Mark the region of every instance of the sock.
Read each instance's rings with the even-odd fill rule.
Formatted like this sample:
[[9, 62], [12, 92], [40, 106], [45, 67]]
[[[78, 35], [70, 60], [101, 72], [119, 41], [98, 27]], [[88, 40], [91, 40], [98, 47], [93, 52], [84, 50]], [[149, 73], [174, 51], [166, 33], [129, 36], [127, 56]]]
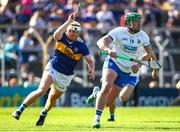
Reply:
[[92, 95], [96, 98], [97, 97], [97, 93], [100, 91], [97, 91]]
[[22, 113], [23, 112], [26, 107], [27, 109], [27, 105], [23, 104], [20, 104], [22, 105], [18, 108], [18, 112], [19, 111]]
[[110, 115], [109, 119], [114, 119], [114, 113], [110, 113]]
[[48, 112], [48, 110], [44, 109], [41, 113], [40, 115], [42, 116], [46, 116]]
[[103, 111], [104, 110], [96, 109], [95, 121], [100, 122], [101, 115]]

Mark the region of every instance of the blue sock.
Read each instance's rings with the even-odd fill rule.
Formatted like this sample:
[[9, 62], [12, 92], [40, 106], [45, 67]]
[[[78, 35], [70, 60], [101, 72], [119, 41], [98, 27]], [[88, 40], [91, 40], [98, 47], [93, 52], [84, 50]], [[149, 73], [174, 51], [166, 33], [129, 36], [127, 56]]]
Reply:
[[114, 119], [114, 113], [110, 113], [110, 119]]
[[40, 115], [42, 116], [46, 116], [48, 111], [49, 110], [44, 109], [41, 113]]
[[22, 105], [18, 108], [18, 112], [19, 111], [22, 113], [23, 112], [26, 107], [27, 109], [27, 105], [23, 104], [20, 104]]

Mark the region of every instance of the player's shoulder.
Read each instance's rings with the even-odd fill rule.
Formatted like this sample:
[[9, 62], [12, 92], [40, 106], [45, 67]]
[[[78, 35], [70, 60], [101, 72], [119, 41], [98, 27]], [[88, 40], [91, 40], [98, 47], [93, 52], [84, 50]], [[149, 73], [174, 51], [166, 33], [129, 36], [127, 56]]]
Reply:
[[124, 27], [119, 27], [121, 26], [117, 27], [110, 31], [110, 33], [109, 33], [111, 36], [114, 35], [124, 34], [126, 32], [126, 28]]
[[148, 37], [148, 35], [144, 30], [140, 30], [139, 34], [143, 36]]
[[123, 27], [119, 26], [115, 28], [114, 29], [114, 30], [119, 31], [126, 31], [126, 27]]
[[86, 43], [82, 38], [78, 37], [76, 41], [77, 44], [81, 47], [87, 47], [87, 44]]
[[78, 43], [81, 43], [85, 44], [85, 42], [82, 38], [78, 37], [77, 40]]

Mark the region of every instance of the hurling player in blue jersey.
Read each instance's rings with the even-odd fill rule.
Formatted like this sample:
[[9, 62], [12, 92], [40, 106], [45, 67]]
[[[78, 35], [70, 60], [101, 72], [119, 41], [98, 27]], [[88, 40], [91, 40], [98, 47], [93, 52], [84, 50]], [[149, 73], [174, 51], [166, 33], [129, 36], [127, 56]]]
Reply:
[[14, 118], [18, 120], [22, 114], [25, 108], [35, 102], [40, 96], [44, 95], [51, 85], [51, 89], [47, 100], [44, 108], [40, 115], [40, 116], [36, 124], [36, 126], [41, 126], [44, 124], [45, 118], [48, 112], [55, 103], [58, 98], [66, 91], [67, 86], [69, 86], [74, 75], [74, 71], [75, 67], [82, 56], [84, 57], [88, 64], [89, 75], [89, 79], [93, 79], [95, 78], [94, 71], [95, 68], [93, 59], [89, 52], [89, 49], [81, 38], [79, 38], [79, 35], [81, 31], [81, 27], [80, 23], [76, 22], [75, 19], [77, 15], [76, 13], [71, 13], [73, 14], [70, 14], [67, 21], [57, 29], [54, 33], [54, 38], [56, 42], [55, 45], [55, 51], [53, 56], [46, 66], [38, 89], [30, 93], [26, 98], [21, 105], [12, 115]]

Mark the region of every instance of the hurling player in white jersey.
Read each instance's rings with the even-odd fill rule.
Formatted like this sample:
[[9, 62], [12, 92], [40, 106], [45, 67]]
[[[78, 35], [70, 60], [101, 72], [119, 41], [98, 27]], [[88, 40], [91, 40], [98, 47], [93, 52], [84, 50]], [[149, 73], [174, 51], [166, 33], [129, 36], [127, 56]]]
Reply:
[[[133, 62], [121, 59], [117, 59], [117, 55], [121, 55], [130, 57], [134, 58], [138, 58], [139, 54], [141, 54], [139, 49], [143, 46], [145, 51], [145, 53], [142, 57], [141, 59], [144, 60], [153, 59], [151, 60], [156, 60], [156, 57], [152, 50], [149, 39], [148, 35], [142, 30], [141, 29], [141, 16], [139, 13], [131, 12], [127, 14], [126, 13], [125, 22], [126, 27], [118, 27], [109, 32], [108, 34], [99, 39], [97, 43], [98, 47], [102, 50], [108, 51], [109, 55], [105, 60], [103, 67], [102, 76], [102, 85], [100, 91], [98, 88], [94, 89], [92, 95], [87, 99], [91, 100], [92, 98], [96, 98], [96, 112], [94, 121], [93, 128], [100, 128], [100, 119], [105, 105], [110, 105], [118, 95], [121, 102], [125, 102], [130, 96], [132, 93], [134, 88], [137, 84], [139, 80], [139, 74], [138, 72], [141, 65]], [[152, 78], [156, 78], [158, 74], [158, 70], [153, 70], [152, 73]]]
[[55, 45], [55, 49], [54, 54], [46, 66], [38, 89], [30, 93], [25, 99], [17, 110], [13, 112], [12, 116], [16, 119], [18, 120], [27, 106], [31, 105], [33, 103], [41, 96], [45, 94], [49, 87], [51, 86], [51, 89], [46, 102], [45, 106], [43, 110], [40, 114], [39, 118], [36, 123], [36, 126], [41, 126], [43, 125], [48, 112], [53, 106], [58, 98], [65, 92], [67, 88], [70, 84], [73, 78], [74, 74], [74, 70], [77, 64], [80, 60], [82, 56], [83, 56], [86, 61], [88, 65], [89, 75], [89, 79], [94, 79], [95, 77], [94, 70], [95, 68], [93, 59], [86, 44], [85, 43], [79, 36], [81, 31], [81, 24], [76, 21], [75, 20], [76, 17], [78, 12], [73, 12], [75, 13], [70, 14], [67, 21], [59, 27], [58, 27], [54, 33]]

